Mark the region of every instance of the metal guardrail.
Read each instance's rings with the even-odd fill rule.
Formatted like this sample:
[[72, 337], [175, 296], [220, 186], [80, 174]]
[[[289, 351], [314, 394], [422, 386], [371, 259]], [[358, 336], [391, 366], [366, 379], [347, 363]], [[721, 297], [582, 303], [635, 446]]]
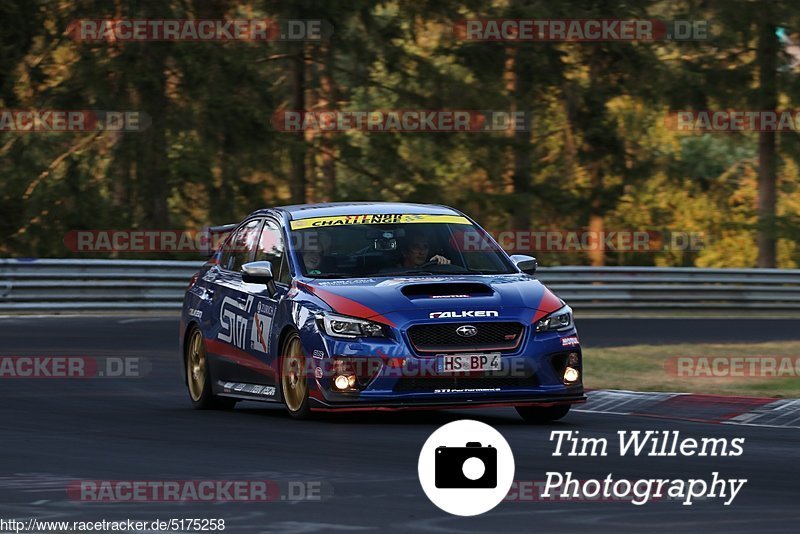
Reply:
[[[646, 267], [553, 267], [539, 269], [537, 276], [579, 312], [713, 312], [724, 314], [737, 312], [754, 313], [800, 313], [800, 270], [668, 268]], [[0, 258], [0, 312], [32, 311], [131, 310], [175, 310], [179, 308], [189, 280], [201, 265], [201, 261], [170, 261], [54, 259], [22, 260]]]
[[613, 310], [637, 312], [708, 312], [724, 314], [737, 313], [799, 313], [800, 309], [800, 270], [753, 269], [662, 268], [656, 267], [556, 267], [541, 270], [539, 278], [577, 310]]
[[27, 311], [70, 311], [124, 309], [131, 310], [175, 310], [180, 308], [185, 290], [192, 275], [197, 272], [203, 261], [179, 261], [51, 259], [21, 260], [0, 259], [0, 312]]

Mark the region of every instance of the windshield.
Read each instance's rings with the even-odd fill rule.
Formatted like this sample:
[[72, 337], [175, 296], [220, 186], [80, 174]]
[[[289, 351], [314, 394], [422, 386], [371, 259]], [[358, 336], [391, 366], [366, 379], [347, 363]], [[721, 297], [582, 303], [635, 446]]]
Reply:
[[485, 233], [473, 225], [464, 216], [446, 215], [367, 215], [324, 217], [291, 221], [291, 240], [300, 261], [300, 267], [305, 276], [320, 278], [345, 278], [402, 275], [459, 274], [504, 274], [516, 272], [503, 252], [487, 238]]

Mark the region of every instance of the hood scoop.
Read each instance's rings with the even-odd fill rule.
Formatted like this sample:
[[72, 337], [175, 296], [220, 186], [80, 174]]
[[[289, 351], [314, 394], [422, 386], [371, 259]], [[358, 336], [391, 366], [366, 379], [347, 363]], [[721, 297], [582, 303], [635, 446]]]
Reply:
[[430, 283], [412, 284], [404, 286], [401, 290], [402, 294], [411, 299], [435, 299], [458, 298], [483, 297], [492, 296], [495, 292], [488, 286], [481, 283], [455, 282], [449, 283]]

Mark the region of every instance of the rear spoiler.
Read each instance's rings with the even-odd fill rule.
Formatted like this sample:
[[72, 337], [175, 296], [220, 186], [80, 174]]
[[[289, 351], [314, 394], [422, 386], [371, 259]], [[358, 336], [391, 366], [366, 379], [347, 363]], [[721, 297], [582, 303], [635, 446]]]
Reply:
[[203, 233], [208, 238], [204, 240], [206, 245], [205, 250], [203, 250], [206, 257], [211, 257], [216, 251], [220, 243], [226, 239], [228, 234], [238, 226], [238, 223], [232, 223], [219, 226], [209, 226], [204, 228]]

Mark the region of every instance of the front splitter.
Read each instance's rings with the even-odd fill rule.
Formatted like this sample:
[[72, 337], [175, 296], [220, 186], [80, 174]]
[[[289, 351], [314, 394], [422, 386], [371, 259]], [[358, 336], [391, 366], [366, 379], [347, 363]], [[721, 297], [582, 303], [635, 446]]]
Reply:
[[586, 403], [587, 397], [583, 395], [572, 395], [569, 396], [525, 398], [515, 399], [499, 399], [495, 401], [480, 399], [468, 399], [433, 401], [394, 402], [344, 403], [330, 403], [314, 398], [310, 398], [312, 411], [388, 411], [411, 410], [462, 409], [527, 406], [549, 407], [557, 405]]

